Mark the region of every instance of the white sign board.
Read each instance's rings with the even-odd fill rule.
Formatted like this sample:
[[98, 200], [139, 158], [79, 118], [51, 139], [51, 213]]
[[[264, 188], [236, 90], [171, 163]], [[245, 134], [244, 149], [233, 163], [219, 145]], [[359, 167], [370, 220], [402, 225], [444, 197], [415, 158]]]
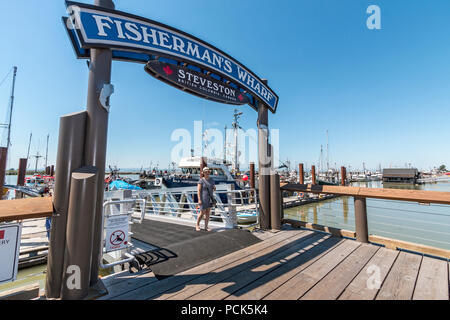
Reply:
[[106, 252], [108, 252], [125, 249], [129, 246], [129, 217], [126, 213], [122, 215], [115, 215], [107, 216], [105, 220], [105, 227], [106, 231], [105, 240], [105, 246]]
[[18, 223], [12, 224], [0, 224], [0, 283], [8, 282], [16, 280], [17, 275], [20, 249], [20, 245], [21, 233], [22, 225]]

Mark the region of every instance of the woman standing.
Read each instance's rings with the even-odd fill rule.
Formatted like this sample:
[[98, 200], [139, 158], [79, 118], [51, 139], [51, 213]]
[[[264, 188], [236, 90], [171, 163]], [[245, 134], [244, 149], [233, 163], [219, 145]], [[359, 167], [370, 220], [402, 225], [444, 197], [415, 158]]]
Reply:
[[210, 216], [210, 212], [212, 205], [213, 194], [215, 190], [215, 184], [214, 180], [210, 176], [210, 170], [207, 166], [203, 170], [203, 177], [201, 177], [198, 183], [198, 198], [200, 209], [200, 213], [198, 216], [196, 226], [196, 231], [200, 231], [200, 223], [202, 218], [205, 217], [205, 230], [212, 231], [208, 227], [209, 220]]

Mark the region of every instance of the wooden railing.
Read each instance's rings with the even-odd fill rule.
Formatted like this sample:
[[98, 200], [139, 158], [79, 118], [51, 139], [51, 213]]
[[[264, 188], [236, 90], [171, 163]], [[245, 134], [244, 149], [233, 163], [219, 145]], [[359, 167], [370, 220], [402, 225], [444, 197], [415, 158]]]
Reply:
[[439, 204], [450, 205], [450, 192], [426, 191], [416, 190], [394, 189], [369, 188], [357, 187], [331, 186], [296, 184], [281, 184], [281, 190], [285, 191], [320, 194], [331, 194], [354, 197], [355, 203], [355, 231], [344, 230], [331, 227], [323, 226], [295, 220], [285, 219], [283, 221], [293, 225], [312, 229], [319, 230], [346, 237], [354, 238], [358, 241], [365, 243], [371, 242], [384, 245], [389, 248], [396, 249], [400, 248], [446, 258], [450, 258], [450, 250], [433, 247], [374, 235], [369, 235], [368, 231], [366, 198], [415, 202], [422, 204]]
[[12, 200], [4, 200], [0, 201], [0, 222], [21, 221], [21, 220], [43, 218], [52, 216], [53, 212], [53, 205], [51, 197], [41, 197], [39, 198], [31, 198]]

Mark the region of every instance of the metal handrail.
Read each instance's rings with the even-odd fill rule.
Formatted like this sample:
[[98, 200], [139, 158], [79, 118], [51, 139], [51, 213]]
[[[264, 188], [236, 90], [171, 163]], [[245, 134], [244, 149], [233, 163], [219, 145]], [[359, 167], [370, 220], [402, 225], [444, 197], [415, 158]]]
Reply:
[[[104, 202], [103, 205], [101, 224], [101, 247], [104, 248], [104, 223], [106, 215], [106, 208], [113, 204], [128, 204], [130, 203], [134, 205], [137, 203], [142, 201], [143, 215], [142, 213], [140, 223], [143, 221], [145, 213], [146, 201], [145, 199], [126, 199], [124, 200], [109, 200]], [[126, 252], [122, 254], [126, 258], [107, 264], [103, 264], [103, 258], [101, 253], [99, 256], [99, 263], [100, 267], [104, 269], [108, 268], [133, 261], [136, 258], [130, 252]], [[130, 216], [129, 219], [131, 218], [134, 211], [131, 210], [125, 213], [115, 214], [110, 214], [110, 216], [117, 215], [121, 215], [126, 214]], [[129, 251], [133, 246], [132, 242], [128, 242], [128, 246], [125, 250]], [[123, 250], [125, 249], [121, 249], [119, 250]]]

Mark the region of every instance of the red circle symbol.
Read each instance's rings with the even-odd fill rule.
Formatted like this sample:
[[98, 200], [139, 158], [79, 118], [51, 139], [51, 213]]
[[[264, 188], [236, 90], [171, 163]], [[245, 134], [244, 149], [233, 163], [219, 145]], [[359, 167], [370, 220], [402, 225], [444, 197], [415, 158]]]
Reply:
[[113, 245], [118, 245], [122, 244], [125, 240], [125, 234], [123, 231], [119, 230], [117, 230], [112, 233], [110, 237], [110, 243]]

